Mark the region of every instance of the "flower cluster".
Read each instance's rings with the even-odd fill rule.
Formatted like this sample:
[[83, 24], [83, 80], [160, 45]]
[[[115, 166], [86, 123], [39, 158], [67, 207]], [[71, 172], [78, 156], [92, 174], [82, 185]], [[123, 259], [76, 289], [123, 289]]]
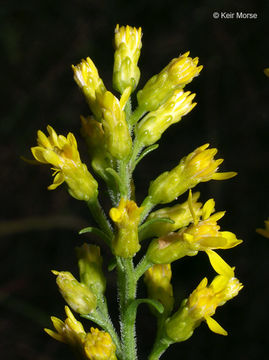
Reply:
[[83, 358], [93, 360], [117, 360], [115, 353], [116, 347], [112, 340], [108, 332], [101, 331], [96, 328], [91, 327], [90, 332], [86, 333], [82, 324], [78, 321], [77, 321], [67, 305], [65, 306], [65, 310], [67, 318], [64, 322], [56, 317], [51, 317], [52, 322], [57, 332], [49, 329], [44, 329], [50, 336], [59, 341], [63, 342], [72, 346], [77, 354]]
[[[229, 179], [235, 176], [236, 172], [218, 172], [223, 159], [215, 159], [218, 150], [205, 143], [182, 158], [174, 168], [161, 174], [150, 183], [146, 197], [141, 204], [137, 203], [133, 173], [140, 161], [158, 146], [157, 142], [164, 136], [167, 129], [188, 115], [197, 104], [194, 100], [195, 95], [184, 89], [204, 68], [187, 52], [170, 61], [166, 67], [147, 81], [144, 87], [136, 93], [137, 107], [133, 109], [131, 100], [139, 84], [140, 74], [138, 62], [142, 45], [142, 29], [133, 27], [116, 25], [114, 47], [113, 87], [120, 95], [115, 95], [107, 89], [94, 63], [89, 57], [72, 67], [75, 80], [87, 102], [91, 113], [81, 117], [82, 128], [81, 133], [87, 145], [90, 157], [91, 170], [81, 161], [76, 139], [71, 132], [66, 137], [57, 134], [51, 126], [47, 127], [49, 136], [38, 130], [37, 146], [31, 148], [33, 156], [39, 163], [52, 165], [54, 180], [49, 189], [55, 189], [65, 181], [69, 193], [76, 199], [85, 201], [96, 223], [81, 230], [79, 234], [92, 233], [104, 241], [112, 255], [112, 259], [108, 266], [109, 271], [116, 269], [120, 319], [120, 337], [114, 327], [108, 311], [106, 295], [106, 278], [102, 268], [103, 260], [99, 246], [86, 243], [76, 249], [78, 262], [79, 281], [68, 271], [53, 271], [60, 292], [67, 304], [82, 317], [95, 323], [104, 330], [92, 329], [86, 333], [82, 324], [75, 319], [69, 307], [65, 307], [67, 317], [64, 322], [52, 316], [52, 321], [56, 331], [45, 329], [50, 336], [73, 347], [83, 359], [100, 360], [136, 360], [135, 320], [138, 304], [147, 303], [153, 315], [157, 317], [157, 336], [149, 359], [158, 359], [170, 344], [187, 340], [203, 320], [213, 332], [224, 335], [228, 334], [213, 318], [217, 308], [223, 305], [238, 294], [242, 287], [232, 268], [215, 251], [230, 249], [242, 243], [231, 231], [221, 231], [218, 222], [224, 215], [225, 211], [215, 212], [215, 201], [210, 199], [204, 203], [198, 201], [200, 193], [196, 192], [192, 195], [191, 189], [203, 182]], [[172, 263], [186, 256], [194, 256], [204, 251], [217, 275], [210, 284], [205, 277], [187, 299], [183, 300], [179, 309], [174, 310], [177, 295], [172, 286]], [[143, 275], [148, 295], [147, 299], [136, 299], [137, 283]], [[108, 195], [111, 203], [107, 215], [98, 198], [98, 191]], [[156, 205], [168, 204], [176, 200], [175, 204], [152, 211]], [[189, 191], [188, 200], [177, 200], [182, 195]], [[138, 253], [141, 260], [135, 265], [133, 259]], [[94, 173], [104, 185], [97, 183], [90, 171]], [[267, 229], [259, 232], [268, 236]], [[145, 246], [145, 256], [140, 256]]]

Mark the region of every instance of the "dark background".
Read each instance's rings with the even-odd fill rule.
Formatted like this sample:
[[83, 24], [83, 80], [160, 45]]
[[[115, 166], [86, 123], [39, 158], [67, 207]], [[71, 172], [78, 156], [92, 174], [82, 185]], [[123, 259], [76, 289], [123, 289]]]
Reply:
[[[73, 131], [78, 139], [83, 160], [87, 161], [85, 147], [79, 133], [79, 114], [88, 115], [88, 110], [74, 81], [70, 66], [89, 56], [93, 59], [107, 87], [111, 89], [113, 58], [112, 40], [115, 24], [143, 26], [143, 46], [140, 60], [141, 76], [140, 87], [151, 76], [160, 70], [174, 57], [190, 49], [192, 57], [199, 56], [204, 71], [186, 88], [197, 94], [198, 105], [180, 124], [172, 126], [161, 139], [159, 148], [141, 163], [136, 171], [137, 197], [140, 203], [146, 193], [149, 182], [161, 172], [175, 166], [180, 158], [206, 142], [219, 149], [219, 156], [226, 158], [221, 170], [238, 171], [238, 176], [228, 181], [206, 183], [198, 186], [203, 201], [215, 197], [217, 210], [227, 210], [225, 218], [221, 220], [222, 229], [232, 231], [245, 242], [237, 248], [220, 253], [230, 264], [236, 266], [236, 273], [245, 286], [239, 296], [218, 310], [215, 317], [229, 333], [228, 338], [211, 333], [205, 324], [200, 325], [190, 340], [170, 348], [163, 358], [206, 359], [265, 359], [267, 354], [268, 326], [268, 240], [255, 233], [256, 227], [263, 227], [263, 221], [269, 216], [268, 191], [269, 80], [262, 71], [269, 66], [268, 39], [269, 1], [217, 1], [172, 1], [110, 1], [14, 0], [1, 2], [0, 18], [2, 111], [1, 123], [1, 207], [2, 213], [0, 227], [1, 280], [0, 305], [0, 353], [4, 359], [73, 359], [68, 348], [48, 337], [43, 331], [42, 327], [52, 327], [48, 316], [53, 315], [63, 318], [63, 301], [57, 290], [51, 269], [69, 270], [77, 275], [74, 247], [91, 237], [77, 235], [79, 228], [89, 224], [89, 215], [84, 204], [69, 197], [63, 186], [52, 192], [45, 190], [52, 180], [48, 167], [31, 166], [20, 160], [20, 156], [31, 158], [29, 148], [35, 145], [37, 129], [45, 130], [47, 124], [52, 125], [59, 134]], [[197, 257], [185, 259], [173, 265], [174, 273], [173, 280], [177, 306], [197, 285], [203, 276], [214, 277], [204, 253], [200, 253]], [[139, 357], [145, 359], [152, 342], [155, 323], [146, 306], [141, 306], [137, 325]], [[257, 12], [257, 20], [229, 19], [213, 19], [213, 11], [230, 11]], [[108, 274], [110, 284], [107, 291], [114, 320], [117, 321], [115, 283], [114, 274]], [[106, 248], [102, 247], [106, 264], [110, 257]], [[139, 295], [144, 296], [144, 288], [140, 284]]]

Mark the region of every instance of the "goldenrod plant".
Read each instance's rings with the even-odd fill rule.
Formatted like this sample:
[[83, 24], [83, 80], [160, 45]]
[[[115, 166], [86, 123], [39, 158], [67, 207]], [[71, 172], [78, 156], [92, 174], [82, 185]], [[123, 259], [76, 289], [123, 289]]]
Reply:
[[[79, 358], [94, 360], [137, 360], [136, 327], [136, 314], [138, 306], [145, 303], [157, 319], [156, 340], [148, 357], [149, 360], [157, 360], [170, 345], [189, 339], [197, 327], [204, 321], [212, 332], [227, 336], [227, 332], [213, 317], [217, 309], [238, 294], [243, 286], [235, 276], [235, 268], [228, 265], [216, 251], [235, 247], [242, 242], [232, 232], [220, 230], [218, 222], [224, 215], [225, 211], [215, 212], [215, 201], [211, 198], [203, 204], [199, 200], [200, 193], [190, 190], [201, 182], [230, 179], [236, 172], [218, 172], [222, 159], [214, 159], [218, 150], [207, 144], [201, 145], [180, 160], [175, 167], [161, 174], [150, 183], [147, 195], [141, 204], [136, 203], [133, 174], [140, 161], [159, 146], [155, 143], [163, 136], [166, 129], [180, 121], [196, 106], [193, 93], [184, 89], [202, 70], [197, 58], [192, 58], [188, 52], [174, 59], [162, 70], [147, 81], [144, 87], [137, 92], [137, 107], [133, 110], [131, 99], [139, 83], [140, 73], [138, 64], [142, 43], [142, 30], [134, 27], [116, 25], [114, 42], [115, 48], [113, 76], [113, 87], [119, 95], [114, 94], [107, 89], [93, 61], [88, 57], [76, 66], [72, 66], [74, 78], [89, 106], [91, 114], [81, 117], [82, 133], [89, 150], [91, 169], [81, 160], [75, 136], [71, 133], [66, 136], [58, 135], [51, 125], [47, 127], [48, 135], [39, 130], [37, 134], [37, 146], [31, 148], [33, 156], [39, 163], [50, 164], [53, 171], [54, 181], [47, 189], [54, 190], [64, 182], [71, 197], [86, 203], [96, 224], [80, 230], [80, 234], [93, 233], [110, 249], [112, 257], [108, 269], [116, 272], [119, 304], [119, 326], [114, 326], [110, 317], [106, 294], [106, 280], [103, 270], [103, 260], [99, 246], [86, 243], [77, 248], [79, 279], [75, 278], [67, 269], [63, 271], [53, 270], [59, 290], [68, 306], [65, 307], [66, 319], [51, 318], [55, 330], [45, 329], [48, 334], [55, 339], [71, 346]], [[217, 276], [209, 283], [204, 277], [187, 299], [175, 299], [171, 282], [173, 262], [187, 256], [195, 256], [200, 252], [205, 252]], [[98, 193], [100, 189], [98, 182], [103, 182], [110, 200], [111, 206], [107, 215], [99, 201]], [[138, 282], [143, 276], [149, 297], [142, 299], [136, 296]], [[77, 320], [79, 316], [91, 322], [86, 328]], [[141, 254], [141, 241], [149, 243], [145, 252]], [[189, 198], [184, 201], [177, 199], [185, 193]], [[181, 302], [181, 306], [173, 306]]]

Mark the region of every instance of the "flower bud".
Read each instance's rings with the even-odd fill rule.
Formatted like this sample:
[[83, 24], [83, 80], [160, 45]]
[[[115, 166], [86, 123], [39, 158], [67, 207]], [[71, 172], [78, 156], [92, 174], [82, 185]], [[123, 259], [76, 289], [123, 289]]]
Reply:
[[131, 137], [125, 117], [124, 107], [129, 96], [131, 88], [127, 88], [120, 101], [110, 92], [106, 91], [103, 95], [98, 95], [97, 98], [98, 103], [102, 111], [102, 122], [104, 131], [105, 139], [105, 144], [107, 149], [111, 155], [117, 159], [122, 159], [126, 158], [129, 154], [131, 150], [132, 145], [132, 141]]
[[185, 256], [192, 256], [196, 255], [199, 251], [190, 249], [189, 245], [185, 242], [183, 240], [181, 232], [179, 233], [169, 233], [168, 235], [152, 240], [149, 246], [147, 251], [146, 256], [149, 262], [156, 264], [167, 264], [179, 259]]
[[127, 87], [131, 87], [133, 92], [137, 86], [140, 78], [140, 71], [137, 65], [140, 54], [140, 50], [142, 46], [141, 40], [142, 34], [141, 28], [137, 29], [135, 27], [127, 26], [121, 26], [117, 25], [115, 31], [115, 52], [114, 59], [113, 82], [113, 87], [122, 94]]
[[136, 134], [139, 142], [144, 146], [148, 146], [153, 144], [159, 140], [166, 129], [173, 124], [179, 122], [183, 116], [189, 113], [194, 107], [197, 104], [191, 102], [196, 95], [189, 92], [184, 93], [183, 90], [175, 90], [174, 94], [163, 104], [158, 107], [157, 110], [149, 112], [137, 125]]
[[[172, 286], [170, 282], [172, 277], [171, 266], [170, 264], [162, 264], [160, 265], [155, 265], [147, 270], [144, 276], [144, 280], [147, 286], [148, 297], [159, 301], [164, 307], [164, 311], [167, 316], [172, 310], [174, 303], [173, 290]], [[152, 312], [156, 315], [160, 314], [151, 306]]]
[[116, 233], [112, 241], [112, 247], [113, 251], [116, 256], [120, 256], [126, 258], [132, 258], [141, 247], [139, 243], [138, 234], [138, 227], [141, 211], [142, 213], [142, 208], [138, 208], [135, 202], [122, 198], [117, 208], [112, 208], [109, 213], [111, 218], [116, 225]]
[[86, 118], [81, 116], [82, 129], [81, 130], [82, 135], [85, 139], [88, 146], [89, 152], [91, 159], [91, 164], [93, 169], [98, 175], [104, 179], [106, 178], [105, 171], [108, 168], [114, 168], [114, 162], [112, 157], [106, 148], [105, 137], [103, 126], [100, 122], [96, 121], [91, 115]]
[[193, 188], [195, 186], [200, 182], [204, 182], [212, 179], [217, 180], [224, 180], [235, 176], [236, 172], [231, 172], [217, 173], [218, 167], [223, 161], [223, 159], [214, 160], [214, 157], [217, 152], [217, 149], [207, 149], [210, 144], [205, 144], [195, 150], [187, 156], [183, 158], [175, 168], [168, 172], [169, 171], [163, 173], [149, 185], [149, 194], [154, 204], [164, 203], [168, 203], [172, 201], [189, 189]]
[[100, 254], [100, 248], [97, 246], [84, 243], [81, 247], [76, 248], [78, 260], [78, 264], [80, 273], [80, 279], [81, 283], [85, 285], [94, 292], [97, 296], [105, 292], [106, 284], [106, 280], [102, 270], [102, 262], [103, 260]]
[[[171, 207], [162, 208], [154, 212], [149, 215], [148, 220], [156, 219], [161, 218], [168, 218], [174, 221], [174, 223], [162, 222], [154, 222], [148, 225], [140, 238], [141, 241], [146, 238], [155, 237], [160, 237], [166, 235], [171, 232], [175, 231], [184, 227], [188, 226], [193, 219], [193, 216], [191, 212], [187, 201], [183, 202], [185, 203], [175, 205]], [[201, 207], [201, 203], [197, 201], [200, 195], [197, 191], [192, 198], [192, 208], [197, 218], [202, 214]]]
[[184, 341], [188, 339], [192, 336], [194, 329], [200, 324], [197, 322], [189, 316], [189, 309], [186, 305], [187, 299], [185, 299], [182, 303], [179, 310], [171, 317], [166, 321], [165, 326], [165, 331], [167, 336], [174, 342], [180, 342]]
[[95, 310], [96, 306], [96, 301], [97, 303], [96, 297], [93, 293], [87, 286], [83, 284], [78, 282], [70, 272], [61, 271], [61, 272], [56, 271], [52, 270], [53, 274], [57, 275], [56, 282], [63, 297], [67, 303], [73, 310], [82, 315], [88, 314]]
[[99, 76], [98, 71], [93, 62], [88, 56], [86, 60], [83, 59], [80, 64], [76, 65], [77, 66], [71, 65], [74, 72], [74, 79], [79, 87], [80, 87], [94, 115], [95, 115], [99, 120], [101, 116], [101, 112], [99, 106], [96, 101], [96, 94], [104, 94], [106, 90], [102, 80]]
[[193, 58], [188, 57], [189, 51], [179, 57], [174, 59], [158, 74], [152, 77], [146, 84], [143, 89], [138, 92], [137, 97], [139, 106], [146, 111], [154, 111], [170, 97], [176, 89], [182, 89], [187, 84], [192, 81], [193, 78], [199, 75], [199, 73], [202, 69], [202, 66], [197, 67], [198, 62], [198, 58]]
[[115, 356], [116, 348], [116, 347], [112, 340], [110, 334], [104, 331], [101, 331], [92, 327], [90, 333], [87, 333], [84, 346], [85, 352], [88, 359], [93, 360], [116, 360], [116, 354]]

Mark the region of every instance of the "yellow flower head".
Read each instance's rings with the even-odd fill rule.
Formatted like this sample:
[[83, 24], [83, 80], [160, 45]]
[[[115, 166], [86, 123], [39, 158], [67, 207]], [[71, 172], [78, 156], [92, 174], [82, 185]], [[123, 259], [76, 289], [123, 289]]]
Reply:
[[40, 129], [38, 132], [38, 146], [31, 148], [32, 153], [36, 160], [45, 164], [50, 164], [53, 166], [54, 174], [54, 179], [53, 184], [48, 187], [49, 190], [53, 190], [65, 181], [68, 184], [69, 192], [75, 199], [88, 201], [94, 199], [97, 195], [98, 184], [97, 183], [89, 172], [86, 165], [81, 162], [79, 153], [77, 147], [77, 143], [74, 136], [71, 132], [65, 137], [61, 135], [57, 135], [52, 127], [48, 126], [47, 129], [49, 134], [48, 138]]
[[151, 111], [155, 110], [169, 98], [173, 93], [177, 89], [181, 89], [185, 87], [185, 85], [192, 81], [194, 77], [198, 76], [203, 67], [201, 66], [197, 66], [198, 62], [198, 58], [193, 59], [187, 55], [190, 53], [188, 52], [174, 59], [158, 74], [152, 77], [146, 84], [143, 89], [138, 92], [137, 96], [139, 105], [146, 111]]
[[52, 337], [58, 341], [77, 347], [81, 347], [84, 342], [86, 334], [84, 330], [83, 325], [78, 321], [75, 318], [68, 306], [65, 306], [65, 310], [67, 318], [64, 322], [56, 317], [51, 317], [52, 322], [56, 330], [56, 332], [52, 330], [48, 329], [44, 329], [46, 333], [47, 333]]
[[197, 57], [193, 59], [192, 58], [188, 56], [190, 52], [188, 51], [182, 55], [177, 58], [173, 59], [162, 72], [167, 71], [169, 77], [172, 81], [178, 85], [184, 86], [192, 81], [194, 77], [198, 76], [203, 67], [204, 66], [197, 66], [198, 64], [199, 58]]
[[110, 334], [104, 331], [101, 331], [92, 327], [90, 333], [87, 333], [84, 346], [85, 352], [88, 359], [93, 360], [116, 360], [115, 351], [116, 351], [116, 347], [112, 340]]
[[144, 280], [147, 286], [148, 293], [148, 297], [159, 301], [164, 305], [164, 311], [168, 314], [171, 312], [174, 304], [173, 289], [170, 281], [172, 276], [171, 265], [169, 264], [157, 264], [154, 265], [146, 271], [144, 276]]
[[213, 148], [208, 150], [209, 144], [206, 144], [199, 147], [186, 157], [183, 162], [184, 162], [185, 171], [189, 177], [194, 178], [200, 182], [208, 181], [212, 179], [217, 180], [224, 180], [233, 177], [238, 173], [235, 172], [227, 172], [221, 173], [217, 172], [219, 166], [223, 161], [223, 159], [214, 160], [214, 156], [217, 154], [217, 149]]
[[137, 28], [129, 26], [121, 26], [117, 25], [115, 31], [115, 49], [113, 79], [113, 84], [115, 89], [122, 93], [127, 87], [131, 86], [133, 92], [136, 88], [140, 78], [140, 71], [137, 65], [140, 54], [140, 50], [142, 46], [141, 37], [142, 39], [142, 32], [141, 28]]
[[99, 75], [98, 71], [93, 62], [88, 56], [86, 60], [83, 59], [80, 64], [76, 65], [77, 66], [71, 65], [74, 72], [74, 79], [83, 92], [85, 97], [88, 102], [91, 109], [96, 117], [99, 118], [100, 116], [100, 110], [96, 102], [96, 94], [103, 94], [106, 90], [102, 80]]
[[121, 45], [125, 43], [126, 47], [125, 51], [128, 52], [128, 56], [131, 58], [136, 53], [137, 49], [141, 49], [142, 45], [141, 41], [142, 35], [142, 30], [140, 26], [137, 30], [137, 28], [129, 26], [129, 25], [120, 27], [118, 23], [115, 29], [115, 46], [117, 50]]
[[138, 237], [138, 230], [137, 230], [140, 218], [140, 215], [143, 209], [138, 207], [134, 201], [122, 198], [117, 208], [112, 208], [109, 213], [111, 218], [116, 225], [117, 231], [115, 236], [112, 241], [112, 245], [115, 255], [124, 257], [128, 258], [133, 256], [140, 248]]
[[149, 189], [149, 195], [154, 204], [167, 203], [172, 201], [189, 189], [190, 189], [197, 185], [198, 183], [208, 181], [212, 179], [217, 180], [224, 180], [233, 177], [238, 173], [232, 172], [217, 173], [218, 167], [222, 163], [223, 159], [214, 160], [214, 156], [218, 149], [207, 149], [210, 144], [206, 144], [194, 150], [194, 151], [182, 159], [176, 167], [169, 171], [163, 173], [153, 181], [151, 183]]
[[149, 112], [142, 120], [138, 123], [136, 131], [136, 135], [140, 143], [144, 146], [148, 146], [153, 144], [160, 139], [165, 130], [171, 125], [180, 121], [182, 117], [189, 113], [194, 107], [197, 103], [191, 103], [195, 96], [196, 95], [189, 92], [185, 92], [182, 90], [175, 90], [174, 94], [163, 104], [159, 106], [157, 110]]
[[265, 225], [265, 229], [258, 228], [256, 231], [261, 235], [267, 238], [269, 238], [269, 219], [265, 221], [264, 220]]
[[208, 200], [204, 205], [202, 209], [202, 217], [201, 221], [198, 211], [193, 207], [193, 202], [191, 192], [188, 200], [190, 213], [192, 214], [194, 223], [188, 227], [176, 232], [171, 232], [152, 241], [148, 249], [147, 254], [148, 259], [155, 264], [159, 264], [170, 263], [185, 256], [194, 256], [200, 251], [205, 251], [208, 255], [208, 251], [215, 249], [228, 249], [236, 246], [243, 242], [237, 238], [232, 232], [224, 231], [219, 231], [220, 227], [217, 223], [218, 220], [224, 216], [225, 212], [219, 212], [211, 215], [214, 210], [215, 203], [213, 199]]
[[122, 159], [128, 156], [130, 152], [132, 144], [132, 140], [129, 131], [125, 116], [124, 108], [129, 97], [131, 92], [131, 88], [129, 86], [124, 92], [121, 97], [120, 102], [111, 92], [107, 91], [103, 94], [97, 97], [97, 101], [102, 113], [102, 119], [101, 121], [103, 126], [105, 139], [105, 144], [107, 149], [114, 158], [118, 159]]
[[[225, 231], [219, 231], [220, 227], [216, 222], [223, 217], [225, 213], [224, 211], [215, 213], [216, 214], [211, 215], [214, 211], [215, 203], [213, 199], [209, 199], [204, 205], [202, 209], [202, 218], [199, 222], [192, 209], [189, 210], [195, 215], [194, 222], [194, 223], [184, 230], [182, 234], [184, 239], [189, 245], [190, 249], [200, 251], [205, 251], [209, 249], [228, 249], [236, 246], [243, 242], [242, 240], [238, 240], [235, 235], [231, 232]], [[190, 201], [190, 206], [192, 206]]]
[[219, 273], [209, 285], [207, 280], [205, 277], [189, 297], [187, 304], [189, 315], [196, 321], [205, 320], [212, 331], [223, 335], [227, 335], [227, 333], [215, 320], [211, 318], [215, 313], [217, 307], [222, 305], [227, 301], [236, 296], [243, 287], [239, 280], [234, 277], [234, 268], [232, 268], [220, 257], [215, 253], [211, 251], [209, 255], [211, 263], [215, 270]]

